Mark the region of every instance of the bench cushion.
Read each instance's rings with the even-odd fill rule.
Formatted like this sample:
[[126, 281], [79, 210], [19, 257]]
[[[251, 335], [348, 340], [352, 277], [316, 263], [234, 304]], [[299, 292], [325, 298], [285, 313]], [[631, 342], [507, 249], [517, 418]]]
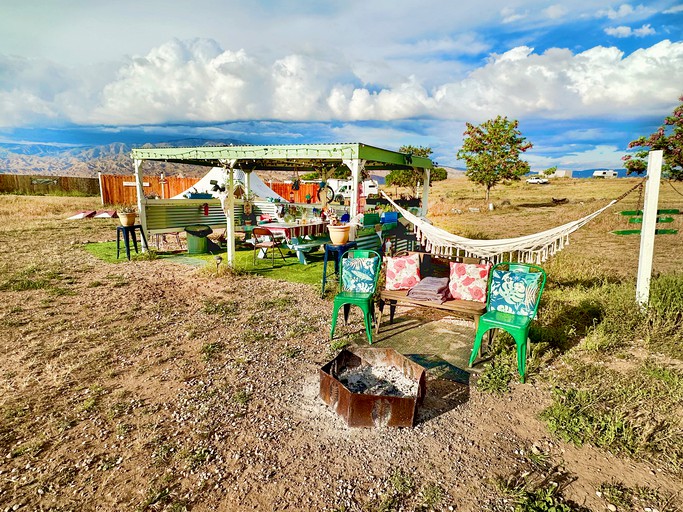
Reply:
[[408, 290], [420, 282], [420, 258], [419, 254], [411, 254], [413, 255], [398, 257], [390, 257], [386, 259], [387, 264], [386, 269], [386, 290]]
[[488, 276], [491, 266], [488, 264], [481, 264], [450, 262], [450, 274], [449, 289], [453, 299], [468, 300], [478, 301], [483, 303], [486, 302], [486, 295]]

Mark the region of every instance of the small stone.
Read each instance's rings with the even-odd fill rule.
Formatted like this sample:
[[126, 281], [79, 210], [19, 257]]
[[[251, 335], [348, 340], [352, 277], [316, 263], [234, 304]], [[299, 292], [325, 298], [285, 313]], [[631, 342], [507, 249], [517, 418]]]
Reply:
[[617, 507], [611, 503], [607, 505], [607, 507], [611, 512], [615, 512], [617, 511]]

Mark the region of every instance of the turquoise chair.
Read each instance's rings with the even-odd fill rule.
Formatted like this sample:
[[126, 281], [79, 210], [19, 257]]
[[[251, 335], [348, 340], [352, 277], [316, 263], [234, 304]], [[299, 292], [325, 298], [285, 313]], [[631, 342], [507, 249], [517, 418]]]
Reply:
[[349, 310], [352, 305], [360, 307], [363, 313], [365, 328], [369, 343], [372, 344], [372, 322], [374, 318], [374, 297], [381, 266], [381, 257], [379, 253], [373, 250], [352, 250], [344, 252], [340, 260], [339, 292], [334, 298], [330, 338], [333, 339], [339, 310], [343, 305], [344, 309], [344, 325], [348, 323]]
[[518, 371], [521, 382], [525, 382], [528, 334], [531, 322], [536, 316], [539, 304], [546, 280], [546, 273], [541, 267], [533, 264], [511, 263], [499, 263], [492, 268], [489, 275], [486, 308], [486, 313], [480, 317], [469, 364], [471, 368], [480, 350], [483, 336], [490, 329], [501, 329], [511, 334], [516, 342]]

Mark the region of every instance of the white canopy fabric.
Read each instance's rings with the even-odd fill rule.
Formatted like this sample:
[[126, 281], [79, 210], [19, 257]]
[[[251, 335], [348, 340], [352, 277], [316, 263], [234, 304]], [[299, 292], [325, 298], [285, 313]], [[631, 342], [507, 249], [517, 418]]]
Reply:
[[[221, 167], [214, 167], [192, 187], [185, 191], [171, 198], [172, 199], [183, 199], [188, 192], [208, 193], [212, 194], [214, 198], [219, 198], [219, 192], [211, 190], [213, 186], [210, 182], [214, 180], [221, 186], [226, 185], [226, 170]], [[264, 199], [271, 198], [286, 201], [271, 189], [253, 172], [249, 174], [249, 180], [250, 190], [257, 196]], [[234, 176], [235, 186], [239, 183], [246, 187], [246, 180], [247, 173], [239, 169], [234, 169]]]
[[569, 234], [575, 231], [581, 227], [618, 201], [614, 200], [598, 210], [582, 218], [548, 230], [535, 234], [514, 238], [494, 240], [480, 240], [464, 238], [450, 233], [429, 223], [425, 219], [417, 217], [399, 206], [382, 191], [383, 196], [410, 222], [414, 225], [415, 232], [426, 250], [435, 255], [442, 256], [459, 256], [485, 258], [497, 263], [505, 260], [507, 255], [508, 259], [512, 259], [513, 253], [517, 253], [517, 261], [540, 264], [569, 244]]

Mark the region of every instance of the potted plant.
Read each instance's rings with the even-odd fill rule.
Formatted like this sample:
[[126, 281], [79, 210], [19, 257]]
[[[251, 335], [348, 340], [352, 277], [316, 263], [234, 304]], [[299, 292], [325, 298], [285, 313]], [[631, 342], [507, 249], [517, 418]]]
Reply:
[[117, 215], [119, 219], [122, 226], [130, 226], [134, 225], [137, 213], [136, 207], [132, 205], [121, 205], [117, 210]]
[[327, 227], [330, 237], [332, 245], [342, 245], [348, 242], [350, 229], [350, 225], [345, 223], [340, 222], [334, 210], [330, 210], [327, 215], [329, 222]]

